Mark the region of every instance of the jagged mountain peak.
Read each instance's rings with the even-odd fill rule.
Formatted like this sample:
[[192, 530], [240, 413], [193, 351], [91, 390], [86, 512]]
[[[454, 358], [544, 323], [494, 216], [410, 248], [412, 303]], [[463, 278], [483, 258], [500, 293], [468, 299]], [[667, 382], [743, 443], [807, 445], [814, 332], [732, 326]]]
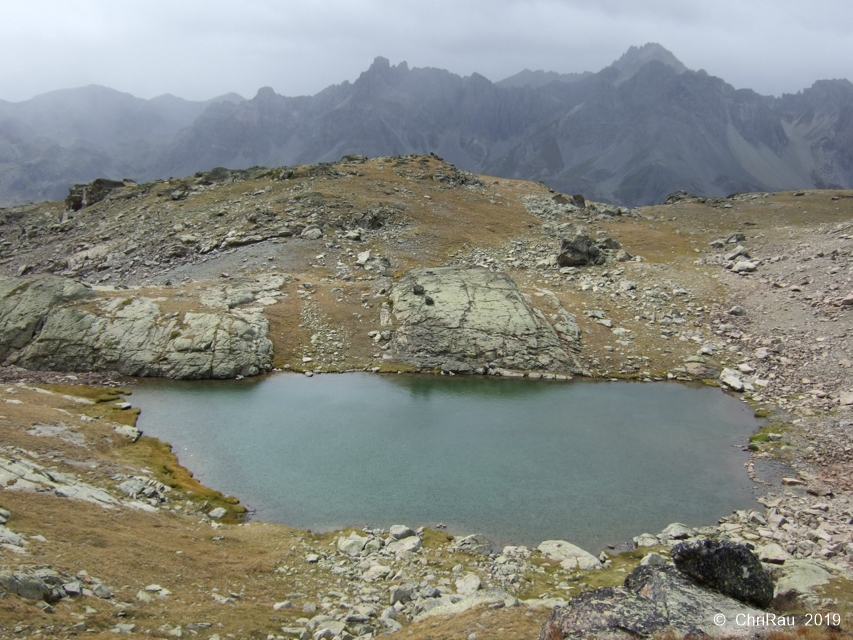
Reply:
[[267, 100], [277, 97], [277, 95], [273, 88], [268, 86], [264, 86], [259, 89], [254, 99], [258, 101]]
[[658, 43], [648, 43], [642, 46], [632, 46], [616, 61], [609, 67], [619, 72], [617, 83], [621, 83], [631, 78], [644, 66], [650, 62], [655, 61], [660, 62], [672, 68], [678, 74], [688, 71], [687, 67], [668, 50]]
[[359, 76], [359, 80], [375, 77], [388, 77], [392, 75], [399, 75], [409, 72], [407, 61], [403, 61], [395, 65], [391, 65], [390, 60], [382, 56], [377, 56], [374, 60], [370, 67]]

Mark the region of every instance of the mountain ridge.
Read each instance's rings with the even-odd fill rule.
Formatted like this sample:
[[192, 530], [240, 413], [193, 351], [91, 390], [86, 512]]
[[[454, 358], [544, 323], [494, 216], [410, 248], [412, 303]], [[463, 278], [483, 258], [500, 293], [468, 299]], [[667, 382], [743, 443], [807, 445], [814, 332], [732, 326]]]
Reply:
[[564, 192], [583, 192], [597, 199], [630, 206], [659, 202], [670, 192], [684, 189], [709, 197], [740, 191], [853, 186], [853, 84], [846, 80], [819, 80], [805, 90], [776, 98], [733, 86], [703, 71], [692, 71], [660, 44], [629, 48], [620, 58], [597, 73], [567, 74], [524, 72], [495, 83], [476, 72], [464, 77], [443, 69], [414, 67], [379, 56], [355, 81], [332, 85], [312, 96], [283, 96], [264, 86], [249, 100], [232, 93], [199, 103], [165, 95], [146, 100], [98, 86], [52, 92], [22, 103], [0, 102], [0, 205], [63, 196], [69, 185], [98, 177], [147, 179], [190, 174], [223, 165], [235, 169], [258, 165], [291, 165], [336, 160], [347, 154], [383, 156], [434, 152], [466, 170], [541, 181]]

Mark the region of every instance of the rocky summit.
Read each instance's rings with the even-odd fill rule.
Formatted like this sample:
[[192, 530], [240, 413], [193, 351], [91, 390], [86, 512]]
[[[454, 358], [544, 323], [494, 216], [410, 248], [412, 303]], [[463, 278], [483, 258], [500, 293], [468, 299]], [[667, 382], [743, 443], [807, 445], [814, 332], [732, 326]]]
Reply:
[[[803, 626], [819, 612], [822, 628], [849, 630], [853, 587], [853, 377], [853, 193], [845, 190], [751, 191], [720, 198], [675, 191], [660, 205], [632, 208], [600, 202], [593, 191], [562, 193], [537, 183], [470, 173], [434, 155], [346, 156], [331, 163], [210, 170], [164, 181], [100, 180], [74, 186], [66, 199], [0, 208], [0, 637], [103, 637], [296, 638], [540, 638], [742, 634], [739, 615]], [[494, 544], [486, 530], [452, 536], [441, 522], [411, 522], [322, 533], [266, 523], [239, 501], [199, 482], [168, 445], [140, 433], [132, 395], [137, 375], [175, 379], [236, 378], [267, 374], [316, 376], [347, 372], [501, 376], [570, 384], [573, 378], [698, 382], [739, 397], [764, 423], [741, 447], [749, 453], [743, 479], [753, 484], [759, 502], [710, 523], [672, 523], [601, 549], [581, 549], [569, 539], [545, 540], [535, 548]], [[625, 61], [611, 70], [602, 91], [626, 91], [660, 74], [672, 87], [708, 81], [665, 60]], [[390, 82], [407, 84], [413, 71], [388, 67], [363, 79], [377, 92]], [[267, 91], [248, 106], [221, 104], [221, 117], [264, 103], [271, 113], [283, 105]], [[548, 91], [570, 93], [593, 77], [553, 79]]]

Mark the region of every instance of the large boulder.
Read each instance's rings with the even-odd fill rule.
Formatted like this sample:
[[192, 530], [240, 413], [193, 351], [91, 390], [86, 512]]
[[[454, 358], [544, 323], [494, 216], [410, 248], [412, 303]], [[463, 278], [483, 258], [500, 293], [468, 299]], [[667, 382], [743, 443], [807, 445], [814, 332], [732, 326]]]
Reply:
[[540, 632], [539, 640], [557, 640], [580, 637], [587, 638], [616, 639], [643, 638], [660, 635], [727, 637], [749, 635], [752, 628], [737, 624], [738, 616], [759, 616], [764, 612], [746, 606], [737, 600], [700, 585], [671, 566], [641, 566], [634, 570], [626, 579], [622, 587], [597, 589], [575, 597], [563, 607], [556, 607]]
[[71, 210], [76, 211], [96, 203], [104, 199], [111, 191], [125, 186], [124, 182], [117, 181], [101, 178], [99, 178], [90, 183], [84, 183], [76, 184], [69, 189], [69, 193], [65, 201], [66, 207]]
[[12, 353], [25, 347], [40, 330], [49, 311], [59, 304], [98, 296], [92, 289], [70, 279], [53, 276], [36, 276], [25, 278], [0, 278], [0, 362]]
[[481, 268], [447, 268], [413, 269], [404, 274], [394, 286], [391, 293], [394, 314], [398, 323], [393, 344], [399, 358], [423, 368], [444, 368], [452, 370], [486, 366], [491, 363], [503, 368], [560, 371], [580, 371], [572, 353], [577, 344], [565, 339], [572, 331], [557, 332], [542, 312], [528, 305], [515, 283], [505, 274]]
[[757, 557], [745, 545], [707, 539], [694, 541], [681, 543], [672, 548], [671, 556], [678, 569], [698, 582], [736, 599], [763, 608], [769, 606], [774, 596], [774, 584]]
[[590, 265], [601, 265], [607, 263], [609, 258], [614, 258], [618, 261], [624, 261], [632, 258], [622, 250], [618, 256], [614, 253], [621, 250], [621, 244], [615, 239], [611, 237], [591, 238], [583, 227], [573, 227], [567, 237], [562, 240], [560, 252], [557, 258], [558, 264], [562, 267], [566, 267]]
[[38, 276], [31, 278], [0, 278], [0, 361], [35, 370], [78, 371], [115, 371], [123, 375], [194, 379], [257, 375], [272, 367], [272, 342], [267, 338], [268, 323], [261, 314], [240, 312], [164, 314], [153, 300], [141, 297], [99, 298], [95, 292], [70, 279]]
[[563, 267], [572, 266], [581, 266], [589, 264], [602, 264], [606, 261], [606, 256], [597, 245], [595, 241], [583, 231], [578, 231], [568, 238], [562, 240], [560, 252], [557, 259], [559, 265]]

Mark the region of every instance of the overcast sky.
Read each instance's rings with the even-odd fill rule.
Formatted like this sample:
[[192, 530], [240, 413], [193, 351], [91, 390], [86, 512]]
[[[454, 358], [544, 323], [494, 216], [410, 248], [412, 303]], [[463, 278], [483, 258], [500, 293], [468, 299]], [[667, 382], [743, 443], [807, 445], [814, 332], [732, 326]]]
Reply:
[[464, 76], [476, 71], [496, 82], [525, 68], [563, 72], [598, 71], [619, 57], [629, 46], [658, 41], [690, 68], [703, 69], [739, 87], [749, 87], [767, 95], [798, 91], [823, 78], [853, 78], [853, 7], [850, 0], [425, 0], [143, 0], [135, 3], [124, 0], [0, 0], [0, 99], [19, 101], [55, 89], [100, 84], [148, 98], [168, 92], [189, 99], [204, 99], [232, 91], [251, 98], [264, 85], [283, 95], [313, 94], [331, 84], [354, 79], [380, 54], [396, 64], [404, 60], [412, 67], [440, 67]]

